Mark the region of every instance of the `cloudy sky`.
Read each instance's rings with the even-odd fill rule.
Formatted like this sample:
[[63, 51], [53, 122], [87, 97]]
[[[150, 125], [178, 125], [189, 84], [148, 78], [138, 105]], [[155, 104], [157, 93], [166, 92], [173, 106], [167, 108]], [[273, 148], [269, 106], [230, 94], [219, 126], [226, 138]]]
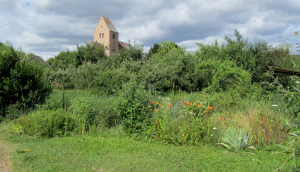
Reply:
[[[131, 44], [135, 40], [139, 43], [144, 45], [145, 53], [155, 43], [159, 43], [163, 40], [168, 41], [172, 41], [181, 46], [185, 46], [188, 50], [193, 51], [197, 49], [196, 42], [209, 44], [213, 43], [217, 38], [219, 42], [225, 42], [224, 35], [234, 38], [234, 29], [238, 29], [242, 34], [252, 42], [257, 38], [267, 41], [271, 45], [278, 46], [279, 43], [288, 43], [293, 44], [300, 42], [300, 38], [296, 37], [294, 32], [300, 30], [300, 0], [179, 0], [105, 0], [4, 0], [0, 0], [0, 42], [10, 41], [16, 49], [20, 47], [27, 53], [32, 52], [40, 56], [45, 60], [56, 55], [61, 51], [72, 50], [76, 50], [76, 44], [82, 44], [93, 40], [93, 32], [99, 20], [102, 15], [111, 19], [119, 33], [119, 40], [125, 42], [131, 41]], [[295, 54], [295, 47], [293, 51]]]

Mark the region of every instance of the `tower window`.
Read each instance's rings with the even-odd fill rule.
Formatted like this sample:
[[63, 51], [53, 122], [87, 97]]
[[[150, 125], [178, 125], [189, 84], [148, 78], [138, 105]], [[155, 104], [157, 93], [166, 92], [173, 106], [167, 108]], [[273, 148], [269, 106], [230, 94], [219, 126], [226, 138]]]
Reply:
[[99, 33], [99, 38], [101, 38], [101, 33]]
[[104, 33], [102, 33], [102, 38], [104, 38]]
[[113, 39], [115, 39], [115, 34], [113, 34]]

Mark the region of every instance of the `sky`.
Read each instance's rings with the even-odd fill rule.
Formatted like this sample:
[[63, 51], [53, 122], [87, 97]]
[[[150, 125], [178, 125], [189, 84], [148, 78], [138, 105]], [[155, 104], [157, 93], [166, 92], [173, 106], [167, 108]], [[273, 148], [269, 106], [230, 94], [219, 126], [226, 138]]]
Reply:
[[280, 44], [292, 44], [292, 53], [297, 54], [295, 43], [300, 42], [300, 38], [295, 35], [294, 32], [300, 30], [300, 0], [171, 0], [87, 0], [0, 0], [0, 42], [10, 41], [14, 48], [21, 48], [26, 53], [33, 53], [40, 56], [45, 60], [56, 56], [59, 52], [68, 50], [76, 50], [76, 44], [80, 45], [93, 40], [93, 32], [102, 15], [110, 19], [119, 33], [119, 41], [135, 43], [144, 47], [144, 52], [148, 52], [151, 46], [162, 41], [171, 41], [181, 46], [185, 47], [189, 51], [194, 51], [200, 48], [195, 43], [213, 44], [217, 38], [220, 43], [225, 42], [224, 36], [228, 36], [234, 39], [234, 30], [236, 29], [246, 38], [251, 42], [258, 39], [268, 42], [269, 45], [276, 46]]

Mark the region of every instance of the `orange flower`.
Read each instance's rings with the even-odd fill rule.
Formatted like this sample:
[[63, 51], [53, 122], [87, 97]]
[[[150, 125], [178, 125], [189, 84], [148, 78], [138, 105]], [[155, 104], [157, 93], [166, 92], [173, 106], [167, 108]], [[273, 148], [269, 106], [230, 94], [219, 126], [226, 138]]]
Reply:
[[227, 115], [229, 113], [224, 113]]
[[223, 116], [220, 116], [220, 118], [223, 118]]
[[262, 116], [264, 115], [259, 115]]
[[233, 115], [234, 118], [236, 115]]
[[222, 123], [225, 124], [225, 122]]
[[200, 105], [202, 104], [197, 104], [198, 107], [202, 106]]
[[204, 113], [207, 114], [209, 112], [207, 111]]
[[184, 137], [185, 135], [183, 132], [182, 136]]
[[151, 104], [155, 104], [155, 101], [152, 101]]
[[191, 101], [188, 105], [189, 105], [189, 106], [193, 104]]
[[225, 120], [228, 119], [226, 116]]
[[184, 102], [183, 105], [187, 105], [187, 102]]
[[166, 107], [172, 107], [172, 105], [170, 104]]
[[262, 121], [265, 121], [263, 118]]
[[208, 106], [208, 109], [213, 110], [213, 107]]

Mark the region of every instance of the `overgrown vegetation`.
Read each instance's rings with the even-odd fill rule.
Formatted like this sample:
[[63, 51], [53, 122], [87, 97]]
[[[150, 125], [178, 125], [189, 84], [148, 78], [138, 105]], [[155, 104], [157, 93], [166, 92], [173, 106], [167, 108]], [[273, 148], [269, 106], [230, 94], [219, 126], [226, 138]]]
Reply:
[[[192, 52], [187, 52], [184, 47], [179, 47], [175, 43], [163, 41], [159, 44], [155, 44], [145, 56], [142, 46], [133, 45], [129, 51], [122, 51], [117, 55], [106, 57], [104, 53], [104, 47], [97, 47], [88, 44], [77, 47], [77, 51], [62, 52], [57, 56], [46, 61], [51, 66], [42, 71], [39, 67], [38, 83], [51, 84], [57, 87], [54, 92], [44, 99], [41, 105], [37, 105], [27, 113], [12, 121], [10, 129], [10, 134], [27, 135], [38, 137], [101, 135], [103, 131], [117, 130], [124, 136], [147, 142], [160, 142], [180, 146], [201, 146], [213, 145], [237, 152], [244, 151], [251, 154], [267, 149], [274, 152], [278, 149], [274, 145], [279, 145], [287, 151], [292, 151], [294, 160], [292, 166], [271, 166], [279, 169], [292, 170], [299, 169], [297, 153], [299, 145], [296, 141], [299, 136], [299, 77], [275, 73], [268, 70], [266, 66], [273, 66], [298, 70], [300, 63], [296, 56], [290, 55], [289, 46], [270, 47], [266, 42], [257, 40], [253, 43], [249, 42], [239, 32], [235, 31], [236, 40], [225, 36], [226, 43], [220, 44], [216, 41], [213, 45], [206, 45], [198, 42], [199, 50]], [[7, 116], [18, 113], [18, 109], [8, 111]], [[291, 132], [294, 138], [287, 137]], [[44, 90], [51, 88], [44, 86]]]

